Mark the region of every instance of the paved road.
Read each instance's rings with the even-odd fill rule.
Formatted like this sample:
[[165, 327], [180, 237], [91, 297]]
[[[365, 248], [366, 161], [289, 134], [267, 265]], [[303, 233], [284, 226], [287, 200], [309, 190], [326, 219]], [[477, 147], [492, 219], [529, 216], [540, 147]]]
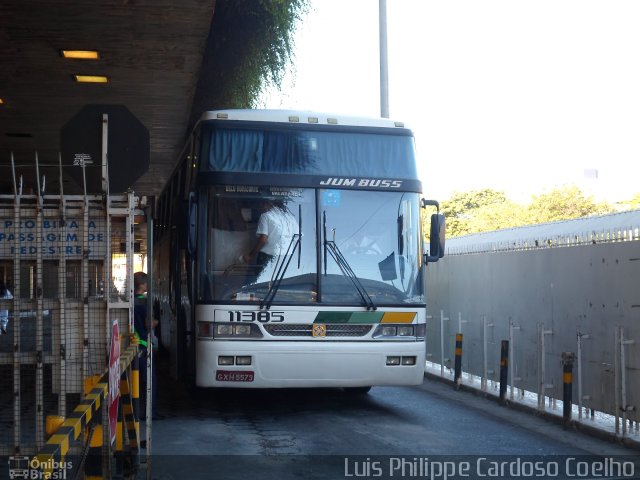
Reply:
[[[634, 454], [630, 450], [571, 431], [531, 415], [511, 410], [467, 392], [456, 392], [450, 386], [426, 379], [420, 387], [374, 387], [368, 395], [357, 396], [335, 389], [244, 391], [218, 390], [192, 395], [175, 385], [162, 388], [161, 410], [168, 418], [154, 423], [152, 474], [156, 479], [223, 478], [282, 479], [385, 478], [412, 478], [479, 478], [477, 469], [491, 468], [493, 461], [505, 461], [512, 469], [517, 462], [530, 461], [532, 466], [536, 456], [548, 456], [538, 466], [543, 478], [554, 475], [548, 469], [560, 466], [559, 479], [570, 458], [586, 455], [612, 456]], [[457, 475], [445, 475], [448, 460]], [[636, 464], [633, 476], [640, 478], [640, 469]], [[471, 466], [469, 471], [460, 471], [467, 463]], [[521, 472], [512, 478], [524, 478]], [[503, 474], [492, 478], [509, 478]], [[486, 461], [478, 458], [488, 456]]]

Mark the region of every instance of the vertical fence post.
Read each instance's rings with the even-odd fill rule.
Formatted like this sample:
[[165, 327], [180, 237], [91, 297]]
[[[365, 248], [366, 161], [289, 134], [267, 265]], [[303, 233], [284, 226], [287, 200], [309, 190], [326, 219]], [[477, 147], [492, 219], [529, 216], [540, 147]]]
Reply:
[[577, 336], [577, 356], [576, 360], [577, 366], [577, 375], [578, 403], [578, 418], [582, 420], [583, 400], [584, 400], [582, 386], [582, 340], [590, 338], [588, 334], [584, 334], [578, 331]]
[[[425, 336], [425, 357], [426, 361], [430, 361], [429, 359], [433, 357], [433, 353], [429, 352], [428, 344], [427, 342], [428, 334], [428, 330], [430, 322], [429, 321], [433, 319], [432, 315], [430, 315], [426, 314]], [[425, 311], [426, 313], [426, 308]]]
[[563, 422], [566, 428], [570, 423], [572, 414], [572, 397], [573, 375], [572, 371], [575, 355], [571, 352], [562, 352], [563, 372]]
[[545, 393], [546, 389], [552, 386], [545, 382], [546, 374], [546, 358], [545, 335], [549, 335], [553, 334], [553, 330], [544, 330], [544, 324], [540, 323], [539, 326], [539, 346], [538, 350], [539, 358], [538, 401], [538, 408], [543, 411], [545, 407]]
[[509, 350], [509, 340], [502, 340], [501, 343], [500, 370], [500, 385], [499, 389], [500, 395], [500, 403], [504, 405], [506, 398], [508, 371], [508, 366], [509, 358], [508, 360]]
[[515, 365], [516, 367], [514, 352], [515, 341], [514, 340], [514, 331], [520, 330], [520, 327], [513, 324], [513, 322], [509, 322], [509, 356], [512, 364], [509, 370], [510, 382], [510, 388], [509, 386], [510, 394], [510, 399], [513, 400], [514, 398], [514, 392], [516, 379], [515, 374]]
[[619, 367], [620, 359], [620, 350], [619, 327], [616, 326], [614, 332], [614, 395], [615, 427], [615, 431], [616, 437], [620, 432], [620, 382], [619, 375], [620, 365]]
[[483, 326], [483, 375], [481, 381], [481, 390], [486, 392], [488, 383], [488, 374], [493, 372], [488, 369], [488, 341], [487, 328], [495, 326], [493, 323], [488, 323], [485, 315], [482, 316]]
[[22, 338], [21, 340], [20, 317], [22, 292], [21, 291], [22, 280], [21, 277], [21, 267], [20, 246], [19, 241], [21, 230], [21, 214], [22, 178], [20, 175], [19, 184], [16, 181], [16, 176], [14, 158], [12, 152], [11, 156], [12, 172], [14, 188], [14, 215], [13, 232], [15, 240], [13, 246], [15, 247], [14, 251], [13, 270], [13, 302], [12, 306], [13, 316], [13, 323], [12, 327], [14, 336], [13, 357], [13, 452], [19, 452], [22, 435], [21, 394], [21, 359], [20, 355]]
[[462, 355], [463, 333], [456, 333], [455, 351], [455, 355], [454, 378], [455, 388], [459, 389], [461, 382], [461, 377], [462, 369], [461, 367]]
[[622, 435], [626, 437], [627, 431], [627, 412], [633, 410], [634, 406], [627, 404], [627, 391], [626, 368], [626, 361], [625, 346], [628, 345], [634, 344], [634, 340], [624, 338], [624, 327], [619, 327], [620, 331], [619, 335], [620, 341], [620, 366], [621, 388], [621, 398], [622, 420]]
[[444, 354], [444, 322], [449, 319], [444, 316], [444, 312], [442, 309], [440, 312], [440, 365], [441, 377], [444, 377], [444, 363], [445, 359]]
[[488, 366], [487, 365], [488, 358], [487, 351], [487, 327], [486, 316], [482, 315], [483, 333], [483, 371], [481, 381], [481, 391], [486, 391], [487, 387]]

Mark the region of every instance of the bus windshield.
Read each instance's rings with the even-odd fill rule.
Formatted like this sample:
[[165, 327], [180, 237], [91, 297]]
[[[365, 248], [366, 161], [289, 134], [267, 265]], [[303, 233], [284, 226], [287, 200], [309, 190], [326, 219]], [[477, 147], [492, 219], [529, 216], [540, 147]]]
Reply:
[[[302, 305], [319, 303], [339, 305], [387, 306], [423, 303], [422, 270], [418, 193], [353, 190], [269, 187], [227, 185], [208, 187], [207, 228], [201, 239], [205, 244], [200, 250], [207, 258], [199, 264], [205, 267], [201, 277], [200, 300], [206, 302], [247, 302]], [[279, 225], [267, 238], [266, 245], [259, 246], [268, 223]]]

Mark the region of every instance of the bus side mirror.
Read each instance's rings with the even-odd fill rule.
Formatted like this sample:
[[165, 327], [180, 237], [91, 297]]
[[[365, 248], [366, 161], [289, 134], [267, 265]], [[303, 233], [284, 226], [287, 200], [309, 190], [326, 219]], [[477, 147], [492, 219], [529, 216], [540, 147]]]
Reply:
[[444, 256], [445, 251], [446, 223], [444, 215], [439, 213], [439, 205], [437, 201], [423, 199], [422, 204], [423, 208], [427, 206], [436, 206], [438, 213], [432, 215], [430, 225], [430, 242], [429, 253], [424, 256], [425, 263], [436, 262]]
[[427, 255], [426, 262], [435, 262], [444, 256], [445, 244], [445, 236], [446, 224], [444, 215], [440, 214], [434, 214], [431, 216], [430, 235], [430, 248], [429, 255]]

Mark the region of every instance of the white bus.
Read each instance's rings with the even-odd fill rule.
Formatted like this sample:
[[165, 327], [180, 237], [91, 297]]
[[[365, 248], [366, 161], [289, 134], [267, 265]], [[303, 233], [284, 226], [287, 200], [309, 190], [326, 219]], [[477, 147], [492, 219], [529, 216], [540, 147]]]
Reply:
[[[353, 118], [306, 112], [262, 110], [228, 110], [206, 112], [198, 123], [165, 190], [157, 201], [154, 235], [154, 259], [156, 312], [161, 318], [161, 343], [170, 350], [174, 375], [189, 379], [200, 387], [260, 388], [339, 387], [365, 393], [373, 385], [414, 385], [422, 383], [425, 361], [425, 263], [442, 257], [444, 241], [444, 217], [439, 214], [432, 215], [430, 255], [424, 252], [420, 219], [421, 184], [418, 179], [413, 134], [401, 124], [387, 119]], [[278, 233], [264, 235], [261, 217], [269, 209], [285, 223]], [[422, 200], [422, 206], [438, 203]]]

